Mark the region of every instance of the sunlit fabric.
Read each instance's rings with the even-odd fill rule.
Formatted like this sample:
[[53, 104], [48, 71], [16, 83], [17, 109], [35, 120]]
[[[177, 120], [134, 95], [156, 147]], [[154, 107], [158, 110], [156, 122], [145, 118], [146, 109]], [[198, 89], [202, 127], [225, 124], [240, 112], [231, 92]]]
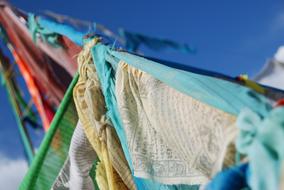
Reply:
[[94, 163], [97, 159], [97, 155], [86, 137], [82, 126], [80, 122], [78, 122], [73, 134], [72, 137], [69, 150], [68, 158], [54, 183], [52, 189], [56, 190], [59, 189], [65, 189], [76, 190], [80, 189], [93, 190], [95, 189], [94, 182], [89, 174], [92, 168]]
[[73, 133], [78, 121], [78, 118], [74, 102], [73, 101], [72, 90], [78, 79], [78, 74], [73, 80], [63, 99], [59, 108], [51, 124], [50, 128], [46, 134], [44, 139], [30, 167], [19, 188], [19, 189], [24, 190], [50, 190], [57, 177], [61, 170], [68, 156], [69, 148], [71, 140]]
[[[122, 61], [118, 65], [116, 76], [116, 97], [118, 104], [118, 108], [122, 121], [124, 130], [127, 135], [128, 147], [131, 154], [134, 170], [134, 175], [137, 177], [153, 179], [161, 183], [168, 184], [193, 184], [197, 185], [206, 183], [216, 172], [221, 170], [224, 163], [227, 168], [229, 165], [223, 162], [227, 146], [231, 142], [233, 142], [237, 132], [237, 128], [233, 125], [235, 121], [234, 116], [200, 102], [168, 86], [150, 75], [135, 68]], [[233, 160], [228, 160], [230, 164], [234, 162]]]
[[101, 90], [101, 86], [97, 76], [96, 69], [92, 62], [90, 49], [96, 40], [86, 44], [83, 51], [80, 54], [78, 58], [79, 66], [79, 72], [80, 76], [77, 84], [74, 89], [74, 98], [81, 123], [86, 135], [98, 156], [100, 160], [97, 166], [98, 171], [96, 178], [98, 186], [102, 189], [108, 189], [112, 190], [119, 189], [136, 189], [130, 171], [128, 167], [118, 139], [114, 130], [113, 129], [111, 121], [106, 117], [107, 111], [105, 108], [105, 102]]

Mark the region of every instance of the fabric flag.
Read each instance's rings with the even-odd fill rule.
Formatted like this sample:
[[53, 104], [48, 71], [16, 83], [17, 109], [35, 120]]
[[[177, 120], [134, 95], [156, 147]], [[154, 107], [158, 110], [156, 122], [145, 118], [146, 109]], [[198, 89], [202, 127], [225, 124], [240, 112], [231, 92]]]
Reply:
[[129, 32], [123, 29], [119, 29], [119, 33], [124, 40], [125, 42], [125, 48], [130, 51], [135, 52], [137, 52], [142, 44], [146, 46], [151, 49], [158, 51], [163, 49], [170, 48], [188, 53], [193, 53], [197, 51], [195, 49], [190, 47], [186, 44], [182, 44], [175, 42], [171, 40], [163, 39], [156, 38], [147, 36], [142, 34]]
[[[30, 167], [28, 172], [24, 178], [21, 184], [19, 189], [24, 190], [50, 190], [68, 157], [68, 153], [71, 140], [74, 131], [78, 121], [78, 117], [73, 99], [72, 91], [78, 79], [78, 75], [76, 75], [73, 80], [68, 89], [64, 97], [52, 122], [49, 130], [46, 134], [44, 139]], [[94, 169], [91, 174], [92, 178], [94, 178]]]

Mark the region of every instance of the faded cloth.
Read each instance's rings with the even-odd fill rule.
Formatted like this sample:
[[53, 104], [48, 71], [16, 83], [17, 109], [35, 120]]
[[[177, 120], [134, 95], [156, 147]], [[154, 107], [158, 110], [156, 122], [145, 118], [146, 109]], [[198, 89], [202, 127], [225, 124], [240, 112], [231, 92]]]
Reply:
[[18, 55], [23, 61], [28, 64], [29, 71], [34, 78], [39, 89], [41, 93], [45, 95], [47, 102], [52, 106], [57, 107], [62, 99], [64, 95], [64, 93], [72, 79], [71, 75], [56, 62], [39, 48], [34, 43], [28, 29], [25, 24], [19, 18], [16, 14], [14, 9], [8, 6], [3, 6], [5, 7], [0, 7], [0, 22], [5, 30], [9, 40], [10, 45], [11, 44]]
[[100, 84], [98, 80], [95, 67], [92, 63], [90, 52], [90, 48], [96, 41], [95, 39], [86, 45], [78, 58], [80, 75], [79, 80], [74, 90], [74, 99], [80, 120], [82, 123], [86, 135], [101, 161], [97, 169], [99, 168], [96, 179], [100, 189], [112, 190], [121, 189], [136, 189], [131, 173], [124, 155], [119, 141], [115, 131], [112, 126], [111, 122], [107, 120], [105, 115], [106, 113], [104, 98], [102, 94]]
[[97, 158], [96, 154], [94, 150], [86, 137], [82, 126], [80, 122], [78, 123], [72, 137], [71, 143], [70, 145], [68, 157], [55, 182], [52, 189], [57, 190], [63, 190], [67, 189], [74, 190], [94, 190], [94, 183], [91, 178], [89, 174], [94, 162]]
[[[120, 139], [127, 160], [132, 172], [134, 172], [131, 155], [128, 148], [127, 139], [117, 106], [117, 99], [115, 91], [116, 82], [116, 72], [119, 60], [124, 60], [132, 66], [148, 73], [168, 85], [183, 93], [209, 105], [217, 108], [236, 116], [243, 107], [248, 107], [261, 113], [266, 113], [271, 107], [263, 96], [257, 94], [242, 86], [222, 80], [200, 74], [196, 74], [193, 72], [187, 72], [180, 70], [174, 69], [150, 60], [124, 52], [111, 50], [110, 47], [100, 44], [96, 44], [92, 50], [93, 60], [102, 86], [102, 90], [105, 97], [106, 105], [108, 110], [107, 115], [111, 120]], [[182, 186], [178, 185], [165, 185], [151, 179], [141, 178], [133, 176], [138, 189], [195, 189], [199, 187], [195, 185], [194, 186], [186, 185]]]
[[206, 183], [213, 174], [221, 169], [227, 145], [231, 142], [237, 132], [237, 128], [232, 125], [235, 121], [235, 117], [229, 114], [198, 101], [170, 87], [149, 75], [121, 61], [117, 69], [116, 80], [116, 94], [118, 105], [124, 128], [126, 134], [134, 169], [134, 175], [138, 177], [153, 179], [159, 182], [167, 184], [201, 184]]
[[237, 116], [244, 107], [248, 107], [254, 111], [262, 114], [266, 114], [271, 108], [270, 102], [263, 96], [253, 91], [246, 87], [227, 81], [217, 78], [208, 76], [203, 74], [199, 74], [194, 72], [175, 69], [169, 66], [163, 65], [163, 61], [156, 62], [151, 60], [124, 52], [114, 51], [108, 48], [106, 52], [116, 59], [125, 61], [128, 64], [136, 68], [149, 74], [180, 92], [188, 95], [195, 99], [226, 112]]
[[[117, 104], [115, 92], [115, 71], [118, 64], [117, 64], [116, 60], [106, 56], [106, 47], [100, 44], [96, 44], [92, 49], [92, 55], [94, 64], [96, 68], [99, 79], [101, 84], [101, 88], [104, 95], [106, 104], [107, 112], [107, 116], [111, 121], [116, 131], [120, 141], [126, 158], [133, 175], [133, 167], [127, 143], [127, 139], [123, 127], [118, 109]], [[199, 185], [193, 185], [195, 186], [181, 184], [177, 185], [168, 185], [159, 183], [151, 179], [140, 178], [133, 176], [137, 189], [142, 190], [148, 189], [155, 190], [195, 190], [199, 189]], [[109, 58], [107, 62], [106, 58]]]

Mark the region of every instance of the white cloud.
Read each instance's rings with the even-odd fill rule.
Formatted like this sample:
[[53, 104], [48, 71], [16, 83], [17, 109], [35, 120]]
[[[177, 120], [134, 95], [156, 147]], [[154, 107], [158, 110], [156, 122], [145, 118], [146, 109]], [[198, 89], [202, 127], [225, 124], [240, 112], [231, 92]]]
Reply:
[[18, 188], [26, 172], [28, 167], [26, 161], [22, 159], [18, 159], [14, 160], [4, 156], [0, 154], [0, 189], [11, 190], [19, 189]]

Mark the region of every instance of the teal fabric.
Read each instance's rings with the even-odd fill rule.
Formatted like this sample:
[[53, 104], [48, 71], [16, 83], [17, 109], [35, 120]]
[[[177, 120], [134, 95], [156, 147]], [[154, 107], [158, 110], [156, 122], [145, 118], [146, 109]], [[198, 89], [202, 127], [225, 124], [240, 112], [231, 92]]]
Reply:
[[[105, 99], [108, 112], [107, 113], [108, 118], [110, 118], [114, 126], [119, 138], [125, 155], [129, 165], [133, 174], [133, 167], [130, 154], [127, 145], [127, 140], [122, 124], [118, 109], [115, 93], [115, 71], [111, 65], [115, 66], [119, 63], [114, 59], [109, 58], [113, 63], [106, 62], [107, 52], [108, 48], [101, 44], [99, 44], [92, 48], [92, 55], [94, 63], [95, 64], [98, 76], [101, 83], [102, 89]], [[136, 185], [139, 190], [196, 190], [200, 187], [197, 185], [192, 186], [186, 185], [166, 185], [158, 183], [152, 180], [138, 178], [134, 177]]]
[[[181, 92], [209, 105], [217, 108], [237, 116], [241, 110], [246, 107], [263, 117], [267, 116], [272, 109], [267, 99], [251, 90], [245, 87], [223, 80], [201, 74], [194, 73], [176, 69], [160, 64], [156, 61], [152, 61], [141, 57], [124, 52], [114, 51], [109, 47], [99, 44], [93, 48], [94, 62], [96, 65], [101, 83], [102, 83], [103, 91], [105, 97], [108, 110], [108, 116], [112, 121], [120, 139], [126, 157], [132, 171], [133, 169], [130, 155], [128, 149], [125, 135], [117, 108], [114, 90], [115, 84], [115, 72], [116, 66], [119, 60], [124, 60], [130, 65], [148, 73], [159, 80]], [[47, 19], [39, 18], [37, 21], [41, 26], [51, 31], [68, 37], [76, 43], [83, 46], [83, 38], [85, 34], [77, 31], [72, 27], [53, 22]], [[135, 178], [135, 181], [139, 189], [188, 189], [189, 186], [169, 186], [159, 184], [150, 180]], [[246, 135], [243, 142], [249, 146], [256, 144], [254, 149], [259, 151], [260, 153], [267, 151], [264, 146], [261, 146]], [[274, 168], [273, 171], [276, 171], [276, 161], [265, 165], [260, 165], [263, 169], [268, 171], [269, 168]], [[264, 154], [262, 159], [273, 160], [271, 155]], [[256, 151], [251, 152], [247, 150], [249, 155], [252, 156], [257, 155]], [[270, 179], [278, 175], [272, 172]], [[258, 178], [252, 177], [253, 181], [257, 181]], [[273, 185], [267, 189], [274, 189]], [[277, 184], [273, 179], [271, 183]], [[275, 177], [275, 181], [280, 178]], [[255, 122], [259, 122], [257, 118]], [[262, 183], [266, 183], [264, 179]], [[192, 188], [198, 188], [196, 186]]]
[[90, 32], [90, 30], [88, 29], [82, 29], [81, 31], [67, 24], [64, 24], [58, 23], [49, 19], [41, 17], [38, 17], [38, 20], [37, 20], [41, 27], [46, 28], [44, 29], [49, 30], [59, 34], [62, 35], [66, 36], [78, 45], [83, 46], [84, 44], [84, 36]]
[[251, 175], [249, 179], [249, 183], [250, 187], [254, 190], [276, 190], [280, 189], [279, 185], [280, 181], [280, 175], [282, 163], [284, 159], [284, 108], [280, 107], [273, 110], [266, 116], [261, 115], [254, 112], [248, 109], [244, 109], [240, 114], [237, 120], [237, 125], [240, 129], [240, 133], [237, 142], [237, 147], [238, 151], [244, 154], [248, 155], [250, 162], [250, 171]]
[[[120, 139], [126, 157], [132, 171], [133, 169], [131, 158], [127, 145], [126, 137], [117, 107], [117, 103], [115, 93], [115, 71], [119, 60], [125, 60], [128, 64], [148, 73], [172, 87], [198, 100], [232, 114], [237, 115], [243, 108], [247, 107], [255, 111], [260, 114], [267, 115], [271, 108], [269, 102], [261, 95], [257, 94], [245, 87], [233, 83], [210, 77], [174, 69], [158, 63], [133, 55], [123, 52], [114, 51], [102, 44], [97, 44], [92, 50], [93, 60], [97, 70], [99, 78], [101, 82], [103, 93], [104, 94], [108, 111], [108, 116], [112, 121]], [[163, 185], [150, 180], [138, 178], [135, 177], [135, 181], [138, 189], [183, 189], [198, 188], [198, 186], [175, 186]]]
[[208, 76], [180, 70], [169, 67], [147, 59], [134, 55], [125, 52], [113, 51], [108, 48], [108, 54], [114, 57], [119, 60], [123, 60], [130, 65], [147, 73], [151, 75], [159, 80], [181, 92], [209, 105], [217, 108], [224, 111], [237, 116], [241, 110], [245, 107], [247, 107], [254, 111], [263, 115], [265, 115], [271, 110], [271, 106], [268, 100], [263, 96], [243, 86], [227, 81]]
[[[120, 118], [118, 117], [119, 115], [117, 103], [115, 93], [115, 73], [110, 64], [105, 60], [106, 50], [105, 46], [101, 45], [96, 45], [92, 50], [92, 55], [93, 61], [96, 67], [97, 72], [105, 99], [106, 104], [108, 112], [107, 113], [108, 118], [110, 118], [113, 124], [116, 128], [116, 130], [120, 139], [126, 139], [126, 136], [124, 132]], [[127, 151], [126, 158], [129, 163], [131, 161], [128, 150], [126, 143], [122, 143], [122, 147], [125, 153]], [[133, 169], [132, 166], [131, 169]]]
[[[93, 26], [88, 28], [85, 27], [81, 28], [76, 28], [71, 25], [67, 23], [59, 23], [50, 19], [43, 17], [38, 16], [37, 19], [37, 23], [38, 23], [40, 27], [45, 28], [45, 30], [54, 32], [55, 33], [66, 36], [67, 37], [71, 40], [78, 45], [83, 46], [84, 44], [84, 36], [91, 32], [97, 32], [101, 31], [101, 33], [113, 39], [117, 39], [117, 37], [109, 32], [109, 30], [104, 27], [100, 25], [95, 25], [97, 24], [93, 23]], [[186, 64], [175, 63], [167, 61], [163, 61], [163, 64], [168, 66], [172, 68], [177, 68], [182, 70], [186, 70], [193, 73], [197, 73], [202, 75], [211, 76], [215, 78], [220, 78], [224, 80], [235, 82], [237, 82], [234, 78], [218, 73], [192, 67]], [[276, 93], [282, 96], [283, 92], [283, 91], [269, 87], [264, 86], [268, 91], [272, 95]], [[154, 47], [158, 46], [157, 47], [161, 46], [165, 47], [158, 42], [154, 42], [155, 40], [154, 41], [153, 39], [153, 44], [159, 44], [161, 45], [153, 45], [153, 48]], [[183, 45], [182, 44], [179, 48], [183, 49], [184, 48], [189, 50], [185, 50], [188, 51], [191, 49], [187, 47], [183, 47]], [[163, 40], [161, 42], [163, 45]], [[148, 40], [146, 41], [150, 41], [152, 40]], [[175, 46], [179, 46], [178, 44]], [[32, 27], [31, 30], [33, 30]]]
[[168, 48], [170, 48], [188, 53], [195, 53], [196, 51], [195, 49], [190, 47], [186, 44], [181, 44], [171, 40], [163, 39], [162, 39], [151, 37], [141, 34], [130, 32], [120, 28], [119, 32], [120, 36], [124, 39], [125, 43], [125, 48], [130, 51], [136, 52], [138, 51], [140, 46], [144, 45], [149, 48], [155, 50], [162, 50]]
[[248, 188], [247, 180], [248, 174], [249, 176], [248, 169], [248, 163], [242, 163], [242, 164], [231, 167], [224, 170], [216, 174], [212, 180], [206, 186], [205, 190], [243, 190], [246, 188]]
[[38, 41], [37, 40], [37, 35], [39, 34], [42, 40], [47, 43], [53, 46], [54, 47], [61, 47], [61, 45], [58, 41], [58, 39], [59, 35], [52, 30], [48, 30], [47, 28], [40, 26], [40, 24], [38, 23], [34, 14], [29, 13], [28, 16], [28, 27], [32, 36], [34, 42]]

